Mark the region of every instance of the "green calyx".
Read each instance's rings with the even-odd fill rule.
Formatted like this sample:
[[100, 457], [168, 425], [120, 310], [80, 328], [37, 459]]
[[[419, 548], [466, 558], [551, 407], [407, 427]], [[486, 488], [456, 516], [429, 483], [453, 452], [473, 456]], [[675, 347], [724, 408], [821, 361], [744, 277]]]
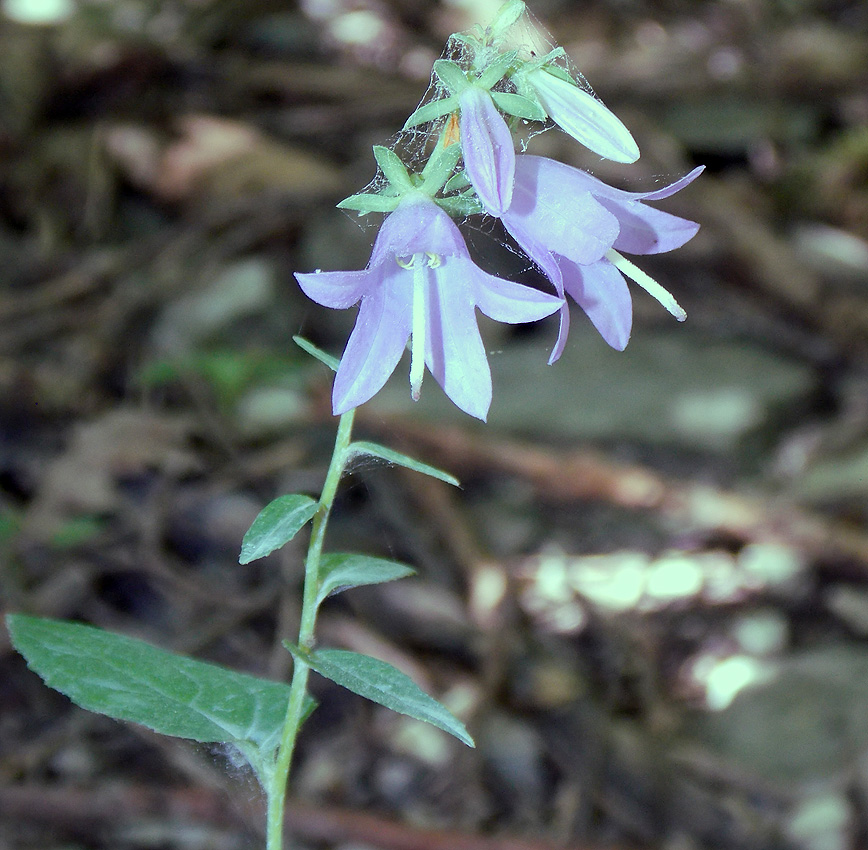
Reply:
[[385, 146], [374, 146], [373, 153], [382, 173], [389, 183], [378, 193], [359, 193], [346, 198], [337, 205], [341, 209], [353, 210], [362, 215], [375, 212], [386, 213], [394, 211], [402, 200], [413, 193], [422, 193], [440, 205], [452, 215], [454, 198], [437, 197], [455, 174], [455, 170], [461, 152], [459, 144], [448, 144], [441, 138], [421, 172], [417, 173], [410, 172], [397, 154]]

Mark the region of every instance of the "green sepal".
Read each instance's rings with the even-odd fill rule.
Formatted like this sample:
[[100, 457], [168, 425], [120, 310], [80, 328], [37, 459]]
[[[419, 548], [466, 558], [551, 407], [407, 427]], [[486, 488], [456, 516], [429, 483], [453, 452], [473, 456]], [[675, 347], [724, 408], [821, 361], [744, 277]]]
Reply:
[[[20, 615], [7, 615], [6, 622], [14, 645], [44, 682], [83, 708], [117, 719], [137, 723], [164, 735], [204, 742], [230, 743], [242, 751], [264, 784], [280, 739], [290, 692], [289, 686], [163, 650], [146, 642], [77, 623]], [[305, 717], [316, 707], [316, 702], [307, 695], [304, 706]]]
[[400, 191], [405, 192], [413, 189], [414, 185], [405, 165], [397, 154], [386, 146], [373, 146], [373, 153], [378, 165], [389, 183]]
[[409, 117], [405, 123], [403, 129], [406, 130], [420, 124], [427, 123], [438, 119], [449, 113], [456, 111], [458, 108], [458, 101], [457, 96], [451, 95], [451, 96], [428, 102], [417, 108]]
[[516, 60], [517, 56], [516, 51], [509, 51], [500, 55], [492, 62], [486, 66], [475, 82], [475, 84], [489, 91], [495, 85], [510, 71]]
[[361, 216], [372, 212], [387, 213], [394, 211], [400, 202], [401, 198], [396, 196], [360, 193], [348, 197], [337, 204], [337, 208], [357, 211]]
[[243, 537], [239, 563], [243, 565], [260, 558], [264, 557], [292, 540], [302, 527], [313, 518], [319, 506], [317, 501], [308, 496], [297, 494], [291, 494], [277, 497], [261, 511]]
[[419, 190], [431, 197], [437, 194], [452, 174], [456, 166], [461, 153], [461, 145], [453, 143], [447, 147], [438, 144], [422, 171], [423, 180]]
[[308, 665], [312, 670], [357, 694], [394, 711], [431, 724], [451, 734], [472, 748], [475, 745], [465, 726], [444, 706], [421, 690], [411, 678], [386, 662], [357, 653], [344, 650], [322, 649], [309, 652], [284, 640], [284, 645], [296, 659]]
[[567, 55], [563, 48], [559, 47], [554, 49], [544, 56], [528, 62], [517, 63], [517, 67], [510, 72], [510, 78], [518, 90], [519, 94], [527, 97], [537, 103], [535, 90], [526, 78], [531, 71], [543, 70], [575, 85], [575, 81], [566, 69], [555, 63], [559, 59]]
[[317, 606], [327, 597], [351, 588], [387, 582], [414, 575], [415, 571], [408, 565], [395, 561], [351, 553], [329, 553], [322, 557], [319, 570], [319, 586], [317, 594]]
[[546, 62], [541, 66], [541, 70], [576, 86], [576, 82], [568, 70], [558, 65]]
[[458, 479], [446, 472], [396, 451], [376, 443], [364, 441], [352, 442], [348, 448], [349, 456], [367, 455], [380, 458], [386, 461], [421, 473], [440, 480], [455, 486], [460, 486]]
[[456, 197], [438, 198], [437, 202], [440, 207], [452, 217], [458, 219], [464, 218], [471, 215], [481, 214], [485, 212], [481, 204], [474, 194], [463, 194]]
[[451, 177], [447, 182], [443, 188], [443, 193], [448, 193], [462, 191], [468, 188], [472, 185], [467, 177], [465, 172], [462, 170]]
[[556, 60], [566, 57], [566, 50], [562, 47], [556, 47], [544, 56], [540, 57], [533, 61], [525, 63], [521, 70], [523, 72], [545, 67], [548, 71], [550, 65], [552, 69], [557, 67], [558, 75], [567, 80], [571, 79], [569, 73], [561, 67], [554, 64]]
[[295, 334], [292, 338], [295, 343], [306, 352], [335, 372], [337, 371], [340, 364], [339, 359], [332, 356], [323, 351], [304, 338]]
[[503, 112], [519, 118], [536, 121], [545, 121], [547, 117], [546, 111], [535, 101], [522, 95], [511, 93], [492, 91], [491, 95], [498, 108]]
[[464, 72], [456, 62], [449, 60], [439, 59], [434, 62], [433, 67], [434, 73], [443, 84], [451, 93], [455, 95], [459, 94], [470, 85], [470, 84]]

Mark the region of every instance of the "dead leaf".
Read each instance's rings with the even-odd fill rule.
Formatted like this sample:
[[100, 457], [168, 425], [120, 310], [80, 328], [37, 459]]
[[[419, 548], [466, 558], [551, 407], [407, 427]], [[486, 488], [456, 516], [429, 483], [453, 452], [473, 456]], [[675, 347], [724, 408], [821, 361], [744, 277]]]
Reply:
[[72, 516], [84, 514], [111, 514], [118, 506], [117, 486], [119, 479], [154, 469], [171, 476], [177, 476], [200, 468], [198, 460], [185, 444], [190, 431], [190, 421], [185, 417], [162, 415], [146, 410], [120, 409], [109, 412], [97, 419], [76, 425], [68, 449], [50, 464], [25, 518], [24, 529], [28, 536], [43, 540], [49, 538]]

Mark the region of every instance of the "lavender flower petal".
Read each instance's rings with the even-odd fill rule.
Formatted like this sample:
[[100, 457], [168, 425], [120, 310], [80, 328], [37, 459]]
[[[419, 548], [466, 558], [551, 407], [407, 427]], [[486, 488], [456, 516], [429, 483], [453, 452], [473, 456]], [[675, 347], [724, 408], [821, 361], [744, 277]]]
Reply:
[[584, 267], [562, 259], [561, 264], [565, 289], [582, 308], [603, 338], [609, 345], [617, 350], [624, 350], [629, 340], [632, 323], [632, 301], [626, 280], [611, 263], [604, 259]]
[[324, 306], [336, 309], [346, 309], [359, 301], [369, 285], [369, 271], [331, 272], [323, 272], [319, 271], [312, 273], [295, 273], [295, 277], [304, 293], [312, 300]]
[[691, 183], [705, 170], [705, 166], [698, 166], [681, 178], [671, 184], [660, 189], [647, 192], [627, 192], [609, 187], [601, 181], [596, 181], [611, 191], [635, 200], [660, 200], [669, 197], [684, 188]]
[[407, 257], [419, 253], [431, 253], [448, 256], [467, 254], [464, 238], [449, 216], [426, 197], [421, 195], [403, 200], [396, 209], [384, 220], [376, 240], [369, 263], [369, 268], [385, 262], [394, 262], [394, 257]]
[[472, 282], [475, 302], [480, 311], [490, 318], [498, 321], [512, 324], [538, 321], [556, 312], [562, 306], [562, 299], [517, 283], [511, 282], [483, 272], [470, 263], [466, 263], [467, 268], [464, 272]]
[[362, 404], [371, 398], [381, 389], [401, 358], [409, 335], [412, 312], [412, 290], [403, 279], [403, 271], [393, 259], [391, 264], [386, 264], [369, 273], [369, 289], [362, 299], [358, 316], [343, 355], [335, 379], [333, 391], [333, 413], [338, 415]]
[[[588, 190], [581, 171], [547, 158], [529, 155], [521, 155], [516, 158], [515, 171], [515, 187], [512, 205], [500, 216], [508, 231], [523, 245], [533, 244], [545, 246], [546, 250], [568, 257], [574, 261], [583, 264], [598, 261], [612, 245], [619, 232], [618, 219], [594, 198]], [[545, 259], [531, 255], [543, 268]]]
[[485, 420], [492, 400], [492, 386], [490, 370], [472, 306], [468, 304], [467, 293], [464, 288], [454, 286], [457, 262], [452, 261], [432, 271], [434, 279], [427, 291], [427, 328], [425, 362], [429, 370], [447, 394], [458, 407], [474, 417]]
[[646, 206], [638, 201], [622, 204], [604, 198], [599, 201], [616, 215], [620, 224], [620, 233], [612, 246], [617, 250], [633, 254], [650, 254], [663, 253], [679, 248], [693, 237], [699, 231], [699, 225], [695, 222]]
[[484, 208], [492, 215], [500, 215], [511, 203], [513, 190], [515, 159], [512, 135], [488, 92], [476, 86], [469, 86], [458, 96], [461, 111], [459, 124], [462, 150], [466, 172]]

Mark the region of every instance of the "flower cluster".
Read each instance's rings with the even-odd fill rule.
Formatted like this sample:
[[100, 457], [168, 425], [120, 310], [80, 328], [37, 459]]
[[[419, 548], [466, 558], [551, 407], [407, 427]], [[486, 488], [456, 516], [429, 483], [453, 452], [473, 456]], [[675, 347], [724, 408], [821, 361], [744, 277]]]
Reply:
[[[361, 307], [334, 381], [333, 408], [337, 415], [363, 403], [377, 393], [394, 370], [409, 340], [411, 394], [418, 400], [425, 366], [459, 408], [484, 421], [492, 398], [491, 377], [474, 310], [505, 323], [533, 322], [559, 312], [560, 330], [548, 362], [554, 363], [565, 349], [570, 319], [567, 294], [579, 305], [608, 344], [621, 351], [630, 339], [633, 306], [624, 274], [643, 287], [680, 321], [687, 316], [670, 294], [622, 254], [654, 254], [676, 249], [696, 235], [698, 224], [646, 205], [680, 191], [702, 172], [701, 166], [664, 188], [640, 193], [614, 189], [586, 172], [551, 159], [515, 151], [514, 132], [517, 122], [552, 122], [601, 157], [632, 164], [640, 152], [627, 127], [590, 92], [578, 86], [562, 65], [563, 51], [557, 48], [541, 58], [506, 49], [504, 33], [525, 13], [523, 0], [509, 0], [488, 28], [453, 36], [463, 60], [440, 59], [433, 65], [438, 97], [420, 106], [407, 121], [405, 129], [427, 125], [440, 132], [438, 142], [420, 173], [411, 173], [396, 152], [379, 146], [373, 150], [386, 183], [376, 192], [351, 196], [338, 206], [364, 213], [387, 212], [366, 270], [295, 274], [300, 286], [311, 299], [329, 308]], [[476, 212], [494, 216], [554, 287], [554, 296], [486, 273], [475, 265], [451, 216], [465, 217]]]

